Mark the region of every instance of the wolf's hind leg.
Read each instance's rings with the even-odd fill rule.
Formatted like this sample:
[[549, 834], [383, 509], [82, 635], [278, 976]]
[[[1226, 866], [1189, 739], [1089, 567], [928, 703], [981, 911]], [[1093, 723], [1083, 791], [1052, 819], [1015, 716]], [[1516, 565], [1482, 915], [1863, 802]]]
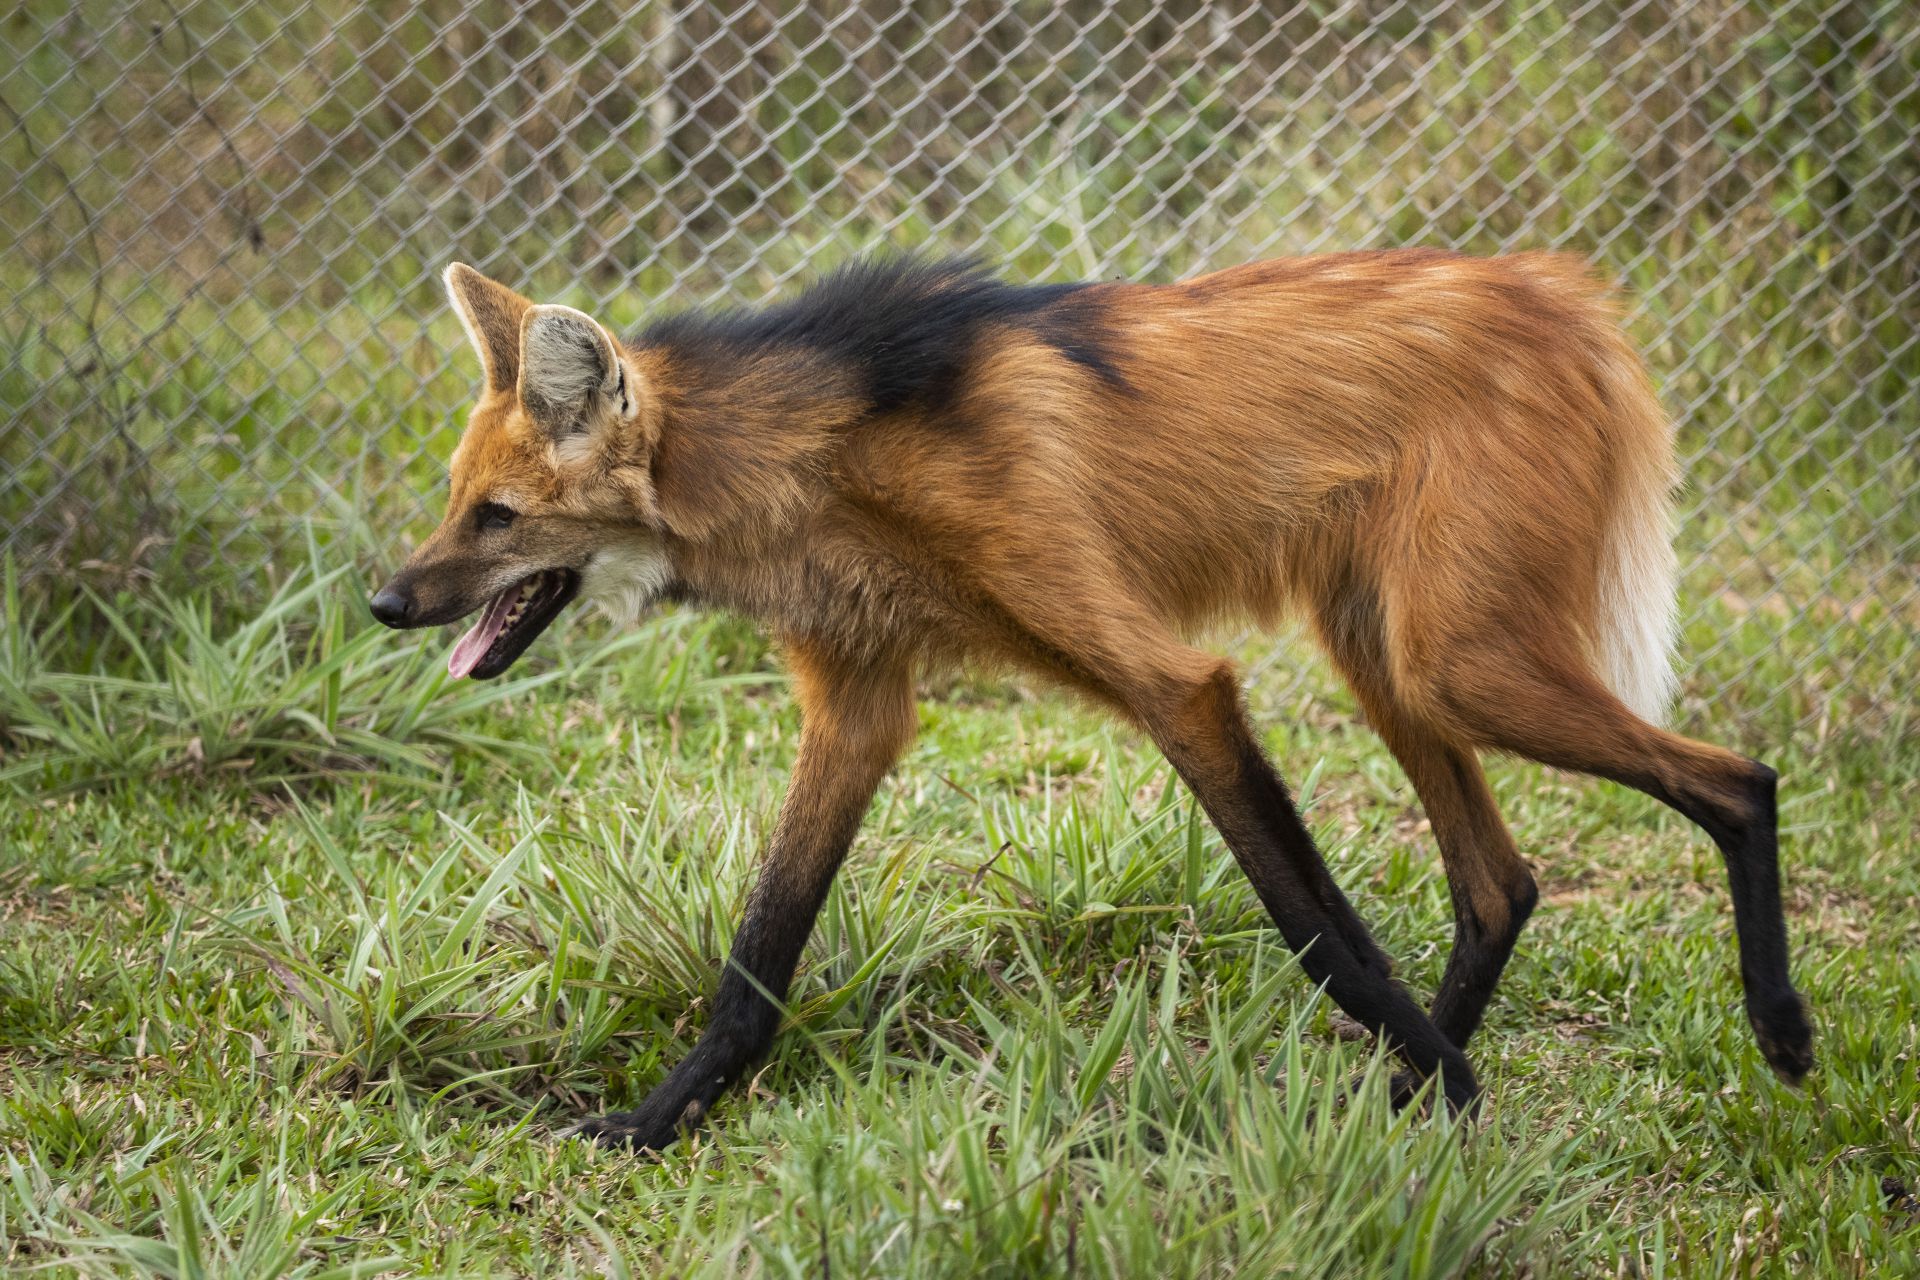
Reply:
[[1439, 1074], [1448, 1104], [1456, 1109], [1470, 1108], [1479, 1088], [1465, 1056], [1385, 969], [1385, 962], [1325, 866], [1287, 790], [1260, 749], [1248, 726], [1231, 666], [1215, 659], [1208, 674], [1140, 699], [1135, 711], [1211, 817], [1308, 976], [1323, 985], [1340, 1009], [1384, 1039], [1423, 1079]]
[[1455, 922], [1454, 943], [1430, 1013], [1437, 1028], [1463, 1049], [1478, 1026], [1516, 943], [1536, 903], [1538, 891], [1530, 869], [1517, 852], [1472, 749], [1451, 745], [1405, 715], [1362, 698], [1370, 720], [1406, 771], [1426, 811], [1445, 866]]
[[1480, 680], [1464, 680], [1437, 663], [1426, 696], [1479, 742], [1556, 767], [1587, 773], [1631, 786], [1668, 805], [1703, 829], [1721, 850], [1729, 879], [1747, 1012], [1764, 1057], [1786, 1080], [1797, 1081], [1814, 1066], [1811, 1028], [1804, 1003], [1790, 980], [1788, 942], [1781, 900], [1777, 839], [1776, 775], [1769, 767], [1732, 752], [1660, 729], [1637, 716], [1569, 654], [1538, 643], [1487, 646], [1474, 657]]
[[583, 1120], [575, 1131], [603, 1143], [662, 1150], [701, 1121], [718, 1097], [766, 1052], [776, 1033], [791, 978], [824, 899], [879, 783], [912, 736], [915, 720], [911, 681], [905, 669], [851, 668], [804, 647], [792, 648], [787, 655], [804, 713], [798, 756], [774, 834], [720, 983], [708, 1026], [694, 1048], [634, 1110]]
[[1367, 592], [1356, 591], [1323, 604], [1318, 619], [1322, 642], [1357, 698], [1369, 722], [1402, 765], [1428, 817], [1445, 868], [1455, 921], [1453, 946], [1430, 1014], [1436, 1027], [1463, 1050], [1477, 1027], [1538, 896], [1532, 872], [1519, 854], [1497, 808], [1471, 742], [1442, 732], [1406, 705], [1393, 686], [1381, 619]]

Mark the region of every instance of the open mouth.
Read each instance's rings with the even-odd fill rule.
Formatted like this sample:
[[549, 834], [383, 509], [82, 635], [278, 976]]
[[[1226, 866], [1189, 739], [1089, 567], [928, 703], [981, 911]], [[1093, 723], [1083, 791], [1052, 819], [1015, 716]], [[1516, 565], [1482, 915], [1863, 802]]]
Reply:
[[453, 677], [491, 678], [502, 674], [575, 596], [581, 582], [578, 574], [568, 568], [542, 570], [519, 581], [490, 602], [475, 625], [455, 644], [447, 666]]

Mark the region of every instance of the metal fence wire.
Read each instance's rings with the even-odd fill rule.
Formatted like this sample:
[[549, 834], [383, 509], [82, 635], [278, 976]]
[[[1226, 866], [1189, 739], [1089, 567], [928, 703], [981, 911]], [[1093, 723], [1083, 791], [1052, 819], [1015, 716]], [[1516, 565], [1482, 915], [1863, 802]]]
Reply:
[[1482, 252], [1549, 246], [1587, 253], [1631, 292], [1631, 323], [1679, 426], [1688, 481], [1680, 506], [1689, 659], [1727, 676], [1777, 670], [1802, 716], [1851, 716], [1904, 699], [1891, 673], [1915, 647], [1920, 259], [1920, 5], [1880, 3], [1599, 0], [1339, 0], [1217, 4], [1108, 0], [577, 5], [466, 0], [360, 7], [324, 0], [23, 1], [0, 19], [0, 171], [4, 171], [0, 510], [5, 550], [30, 566], [135, 567], [168, 559], [267, 574], [310, 538], [394, 547], [434, 503], [477, 370], [439, 294], [438, 270], [459, 257], [540, 298], [584, 305], [622, 326], [659, 307], [766, 299], [857, 250], [882, 245], [980, 252], [1016, 278], [1163, 278], [1278, 254], [1419, 243]]

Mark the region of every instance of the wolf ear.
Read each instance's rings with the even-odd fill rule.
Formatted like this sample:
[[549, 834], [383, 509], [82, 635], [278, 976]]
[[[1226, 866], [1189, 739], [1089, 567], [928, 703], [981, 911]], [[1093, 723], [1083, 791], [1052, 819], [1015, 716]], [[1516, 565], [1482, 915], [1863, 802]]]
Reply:
[[445, 270], [444, 279], [449, 298], [483, 364], [489, 388], [499, 391], [512, 391], [518, 383], [521, 321], [532, 304], [514, 291], [494, 281], [466, 264], [455, 262]]
[[587, 432], [598, 409], [624, 422], [639, 412], [633, 373], [619, 356], [617, 344], [601, 325], [579, 310], [559, 305], [536, 305], [528, 309], [521, 323], [519, 392], [523, 407], [541, 429], [557, 441]]

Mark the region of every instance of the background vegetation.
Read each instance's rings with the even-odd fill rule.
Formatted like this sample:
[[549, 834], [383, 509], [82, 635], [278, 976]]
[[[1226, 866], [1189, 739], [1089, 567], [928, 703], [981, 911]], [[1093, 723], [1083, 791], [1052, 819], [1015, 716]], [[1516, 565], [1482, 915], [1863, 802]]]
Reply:
[[[1920, 18], [1901, 3], [1135, 4], [635, 6], [617, 17], [555, 4], [21, 3], [6, 12], [0, 78], [0, 522], [9, 552], [0, 616], [0, 1266], [66, 1274], [1599, 1275], [1891, 1274], [1918, 1252], [1920, 765], [1909, 694], [1919, 631]], [[1633, 795], [1504, 764], [1495, 786], [1546, 895], [1475, 1054], [1494, 1101], [1472, 1133], [1341, 1091], [1371, 1060], [1294, 970], [1212, 831], [1144, 743], [1023, 682], [965, 678], [925, 690], [922, 740], [883, 794], [810, 952], [779, 1054], [701, 1139], [656, 1163], [581, 1149], [555, 1132], [583, 1111], [633, 1103], [697, 1033], [797, 732], [775, 657], [739, 622], [669, 614], [622, 636], [575, 619], [507, 683], [449, 687], [435, 642], [371, 630], [360, 596], [429, 512], [475, 371], [434, 279], [450, 255], [618, 322], [706, 298], [758, 299], [862, 247], [982, 249], [1020, 277], [1169, 276], [1266, 253], [1408, 243], [1585, 251], [1622, 279], [1687, 455], [1682, 724], [1781, 767], [1793, 936], [1821, 1028], [1822, 1069], [1802, 1094], [1771, 1080], [1745, 1033], [1719, 863], [1688, 827]], [[1342, 879], [1418, 991], [1438, 981], [1450, 919], [1430, 837], [1395, 766], [1298, 644], [1228, 640], [1248, 662], [1256, 713]]]

